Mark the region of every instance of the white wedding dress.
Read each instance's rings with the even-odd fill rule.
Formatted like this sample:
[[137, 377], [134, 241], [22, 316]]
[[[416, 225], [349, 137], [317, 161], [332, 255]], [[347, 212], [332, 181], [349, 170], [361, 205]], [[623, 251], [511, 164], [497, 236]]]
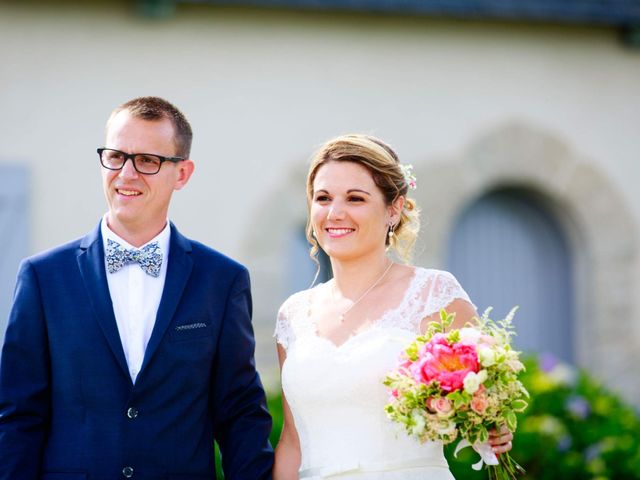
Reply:
[[302, 457], [300, 479], [407, 480], [453, 480], [443, 453], [442, 444], [435, 442], [421, 444], [386, 417], [384, 406], [388, 401], [388, 392], [382, 382], [384, 375], [396, 367], [400, 352], [419, 334], [421, 320], [445, 307], [458, 298], [469, 301], [468, 296], [449, 272], [416, 268], [401, 304], [388, 310], [366, 330], [356, 334], [339, 346], [317, 334], [310, 310], [314, 292], [323, 285], [292, 295], [280, 308], [274, 336], [287, 352], [282, 369], [282, 387], [292, 412], [299, 437]]

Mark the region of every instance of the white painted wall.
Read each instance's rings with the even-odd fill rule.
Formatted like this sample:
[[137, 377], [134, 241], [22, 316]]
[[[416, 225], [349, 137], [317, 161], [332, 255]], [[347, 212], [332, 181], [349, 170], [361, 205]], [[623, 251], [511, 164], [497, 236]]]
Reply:
[[[640, 143], [640, 52], [623, 48], [613, 29], [449, 21], [419, 18], [301, 13], [179, 5], [176, 15], [163, 21], [137, 18], [125, 3], [48, 5], [48, 3], [0, 4], [0, 162], [22, 162], [32, 167], [31, 251], [35, 252], [81, 235], [94, 226], [105, 209], [95, 148], [103, 144], [103, 126], [112, 108], [137, 95], [160, 95], [177, 104], [194, 126], [193, 156], [198, 167], [189, 187], [176, 195], [171, 216], [185, 234], [210, 244], [261, 272], [254, 282], [257, 323], [263, 345], [271, 342], [266, 335], [284, 292], [282, 273], [273, 261], [264, 262], [252, 246], [263, 240], [267, 248], [285, 248], [271, 243], [278, 238], [263, 215], [281, 216], [293, 210], [305, 217], [301, 184], [298, 197], [273, 198], [290, 191], [289, 182], [303, 182], [304, 166], [315, 146], [337, 134], [360, 130], [378, 135], [395, 146], [404, 162], [417, 164], [460, 154], [469, 144], [500, 124], [518, 119], [550, 132], [609, 175], [640, 225], [639, 161]], [[264, 208], [284, 203], [290, 210]], [[292, 181], [291, 171], [301, 172]]]

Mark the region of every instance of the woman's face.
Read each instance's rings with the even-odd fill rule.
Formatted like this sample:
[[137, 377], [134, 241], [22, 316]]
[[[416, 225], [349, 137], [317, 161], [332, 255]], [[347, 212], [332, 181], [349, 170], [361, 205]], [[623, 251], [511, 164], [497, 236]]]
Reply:
[[375, 184], [369, 170], [360, 164], [346, 161], [338, 162], [333, 161], [325, 164], [318, 169], [313, 184], [313, 194], [310, 211], [311, 223], [320, 246], [333, 259], [348, 260], [377, 253], [384, 253], [386, 236], [391, 215], [391, 207], [386, 206], [382, 192]]

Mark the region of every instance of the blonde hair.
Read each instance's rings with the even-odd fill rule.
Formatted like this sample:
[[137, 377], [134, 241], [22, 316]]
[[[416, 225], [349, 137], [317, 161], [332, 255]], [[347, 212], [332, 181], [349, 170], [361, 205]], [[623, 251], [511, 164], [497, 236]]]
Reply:
[[[312, 158], [307, 178], [307, 206], [309, 214], [314, 193], [313, 185], [318, 169], [328, 162], [352, 162], [363, 166], [369, 170], [376, 185], [382, 193], [386, 204], [390, 205], [401, 196], [406, 199], [398, 222], [395, 227], [393, 238], [386, 237], [386, 245], [397, 252], [399, 259], [405, 263], [409, 263], [420, 227], [419, 210], [414, 200], [407, 197], [409, 185], [400, 167], [398, 156], [390, 146], [381, 140], [372, 136], [360, 134], [351, 134], [338, 137], [328, 141], [318, 150]], [[311, 258], [318, 264], [317, 257], [319, 246], [317, 241], [313, 236], [313, 229], [311, 223], [310, 215], [308, 215], [306, 234], [307, 239], [311, 245], [310, 254]]]

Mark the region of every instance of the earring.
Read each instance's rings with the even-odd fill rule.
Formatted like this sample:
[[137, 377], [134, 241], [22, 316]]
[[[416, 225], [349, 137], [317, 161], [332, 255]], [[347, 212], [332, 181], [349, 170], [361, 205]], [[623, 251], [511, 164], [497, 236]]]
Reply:
[[389, 240], [392, 240], [394, 236], [394, 233], [396, 225], [395, 224], [390, 222], [389, 224], [389, 228], [388, 235]]

